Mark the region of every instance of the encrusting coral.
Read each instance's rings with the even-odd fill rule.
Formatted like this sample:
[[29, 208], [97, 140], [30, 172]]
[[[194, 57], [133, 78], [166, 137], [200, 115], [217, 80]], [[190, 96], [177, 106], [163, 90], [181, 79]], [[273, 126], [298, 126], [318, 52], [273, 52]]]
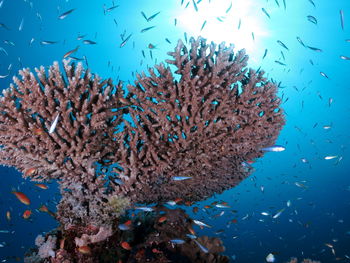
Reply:
[[[15, 85], [3, 91], [3, 95], [0, 99], [0, 164], [12, 166], [22, 172], [24, 177], [37, 181], [57, 180], [60, 186], [62, 198], [57, 207], [56, 217], [61, 223], [59, 240], [63, 245], [51, 262], [63, 262], [59, 258], [69, 261], [65, 248], [93, 246], [97, 251], [102, 243], [112, 239], [118, 232], [115, 223], [125, 211], [136, 203], [162, 203], [180, 198], [184, 201], [192, 202], [204, 199], [236, 185], [253, 171], [248, 162], [263, 155], [262, 148], [273, 145], [284, 123], [284, 116], [280, 106], [280, 99], [276, 96], [277, 86], [265, 78], [263, 70], [258, 72], [246, 67], [248, 58], [244, 51], [234, 52], [234, 46], [207, 44], [203, 38], [190, 39], [190, 49], [180, 40], [174, 52], [168, 54], [174, 58], [166, 61], [170, 66], [161, 64], [149, 69], [149, 75], [144, 74], [138, 75], [135, 85], [129, 85], [126, 93], [121, 83], [114, 86], [111, 80], [102, 80], [79, 65], [63, 61], [64, 72], [60, 71], [57, 61], [46, 73], [44, 68], [36, 69], [36, 77], [28, 68], [20, 71], [21, 79], [14, 78]], [[133, 121], [126, 120], [125, 114], [129, 115]], [[217, 241], [202, 239], [209, 244]], [[214, 257], [210, 262], [218, 262]]]

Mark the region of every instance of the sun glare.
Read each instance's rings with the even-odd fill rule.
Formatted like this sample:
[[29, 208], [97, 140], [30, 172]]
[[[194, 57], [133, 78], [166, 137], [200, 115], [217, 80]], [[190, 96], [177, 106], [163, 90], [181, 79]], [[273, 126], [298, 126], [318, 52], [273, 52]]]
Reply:
[[234, 43], [236, 48], [240, 49], [245, 48], [250, 55], [257, 50], [262, 37], [265, 37], [269, 35], [268, 31], [263, 28], [264, 24], [261, 14], [261, 10], [254, 4], [252, 0], [212, 0], [210, 1], [201, 1], [195, 6], [194, 2], [190, 0], [190, 4], [182, 10], [178, 17], [179, 24], [189, 36], [201, 36], [211, 41], [219, 42]]

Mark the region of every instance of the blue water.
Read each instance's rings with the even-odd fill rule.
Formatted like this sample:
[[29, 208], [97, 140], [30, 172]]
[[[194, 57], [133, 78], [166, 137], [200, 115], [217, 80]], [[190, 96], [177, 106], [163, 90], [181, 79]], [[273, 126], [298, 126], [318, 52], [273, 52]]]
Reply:
[[[254, 68], [263, 67], [268, 77], [280, 83], [279, 96], [283, 97], [283, 106], [287, 121], [276, 143], [286, 146], [286, 151], [278, 153], [268, 153], [254, 164], [255, 172], [238, 186], [197, 204], [201, 211], [194, 215], [191, 208], [186, 208], [191, 216], [212, 225], [212, 229], [196, 230], [199, 234], [222, 237], [226, 248], [224, 254], [229, 256], [232, 262], [266, 262], [265, 258], [270, 252], [275, 253], [276, 262], [285, 262], [291, 257], [310, 258], [324, 262], [350, 262], [350, 181], [349, 177], [350, 107], [348, 103], [350, 95], [350, 60], [341, 59], [340, 55], [350, 57], [350, 32], [350, 0], [313, 0], [315, 6], [308, 0], [286, 0], [286, 9], [281, 0], [232, 0], [232, 7], [226, 14], [231, 1], [221, 0], [198, 0], [196, 12], [192, 1], [158, 0], [148, 1], [144, 0], [98, 1], [56, 0], [44, 1], [0, 0], [0, 22], [9, 28], [0, 27], [0, 46], [8, 52], [0, 51], [0, 75], [10, 75], [0, 79], [1, 90], [7, 88], [11, 82], [11, 77], [24, 67], [49, 66], [54, 61], [61, 61], [64, 54], [78, 46], [78, 50], [73, 56], [80, 58], [86, 57], [90, 69], [102, 77], [132, 83], [134, 79], [133, 73], [143, 71], [167, 58], [166, 52], [173, 50], [179, 38], [201, 35], [211, 41], [233, 43], [239, 48], [246, 48], [250, 58], [249, 65]], [[54, 228], [57, 224], [49, 215], [35, 211], [42, 203], [54, 210], [59, 197], [57, 185], [53, 182], [48, 190], [41, 190], [32, 183], [21, 178], [21, 174], [11, 168], [1, 166], [0, 203], [0, 230], [11, 230], [10, 234], [0, 232], [0, 260], [16, 261], [11, 256], [23, 257], [24, 252], [34, 245], [34, 239], [40, 233]], [[30, 197], [33, 214], [31, 220], [24, 220], [21, 215], [27, 207], [19, 202], [11, 192], [12, 188], [20, 189]], [[221, 199], [229, 203], [230, 209], [204, 209], [204, 206]], [[304, 44], [323, 50], [318, 52], [302, 46], [295, 37], [300, 37]], [[79, 35], [98, 44], [88, 45], [77, 39]], [[73, 12], [63, 19], [57, 19], [60, 14], [74, 8]], [[154, 19], [148, 22], [141, 14], [141, 10], [147, 17], [160, 12]], [[129, 41], [121, 48], [123, 34], [125, 38], [131, 34]], [[317, 25], [307, 20], [307, 15], [317, 18]], [[40, 41], [58, 41], [50, 45], [41, 45]], [[341, 26], [340, 9], [344, 15], [344, 30]], [[11, 212], [11, 221], [6, 220], [6, 210]], [[277, 218], [271, 217], [284, 208], [283, 213]], [[103, 12], [115, 4], [120, 6], [110, 11]], [[333, 244], [335, 256], [331, 250], [325, 243]], [[329, 155], [338, 156], [332, 160], [324, 160]], [[141, 29], [156, 26], [142, 34]], [[277, 43], [278, 39], [285, 44], [288, 50]], [[270, 19], [262, 11], [262, 7], [269, 13]], [[298, 187], [295, 182], [301, 183], [307, 187]], [[149, 50], [149, 43], [156, 47]], [[216, 216], [222, 211], [226, 212], [221, 216]], [[262, 59], [266, 48], [267, 56]], [[265, 216], [261, 212], [266, 212], [271, 215]], [[238, 222], [230, 223], [234, 218]], [[319, 73], [324, 72], [328, 78]]]

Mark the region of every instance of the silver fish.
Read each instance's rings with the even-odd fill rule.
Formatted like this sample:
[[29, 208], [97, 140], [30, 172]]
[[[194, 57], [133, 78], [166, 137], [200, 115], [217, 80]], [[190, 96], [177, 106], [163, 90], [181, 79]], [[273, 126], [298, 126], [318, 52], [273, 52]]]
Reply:
[[23, 17], [19, 26], [19, 29], [17, 30], [22, 31], [24, 23], [24, 20]]
[[132, 35], [131, 33], [120, 45], [120, 48], [124, 46], [125, 46], [125, 45]]
[[271, 152], [281, 152], [285, 150], [285, 147], [283, 146], [277, 145], [273, 145], [275, 146], [266, 147], [261, 149], [262, 151]]
[[202, 251], [202, 252], [207, 253], [209, 252], [209, 250], [198, 242], [198, 241], [194, 239], [193, 241], [195, 242]]
[[61, 20], [65, 18], [75, 10], [76, 9], [71, 9], [65, 12], [60, 15], [59, 15], [58, 19], [62, 19]]
[[328, 79], [329, 78], [324, 72], [320, 72], [321, 76], [322, 76]]
[[341, 55], [340, 58], [344, 60], [350, 60], [350, 57], [345, 56]]
[[59, 116], [59, 114], [57, 114], [56, 118], [54, 120], [51, 125], [49, 130], [49, 134], [53, 133], [55, 130], [58, 122]]
[[84, 40], [83, 43], [86, 44], [96, 44], [98, 43], [91, 40]]
[[343, 10], [340, 10], [340, 19], [342, 30], [344, 30], [344, 15]]
[[43, 40], [45, 41], [41, 41], [40, 44], [45, 45], [49, 45], [58, 43], [58, 41], [51, 41]]
[[174, 239], [170, 240], [171, 243], [176, 244], [183, 244], [186, 242], [184, 240], [180, 239]]
[[190, 179], [193, 177], [187, 176], [176, 176], [171, 178], [173, 179], [171, 180], [176, 181], [181, 181]]
[[151, 207], [134, 207], [135, 210], [141, 210], [145, 212], [152, 212], [154, 209]]
[[271, 218], [275, 219], [279, 217], [283, 212], [285, 209], [286, 208], [284, 208], [280, 210]]
[[193, 220], [194, 223], [199, 226], [211, 228], [211, 226], [201, 221], [197, 220]]

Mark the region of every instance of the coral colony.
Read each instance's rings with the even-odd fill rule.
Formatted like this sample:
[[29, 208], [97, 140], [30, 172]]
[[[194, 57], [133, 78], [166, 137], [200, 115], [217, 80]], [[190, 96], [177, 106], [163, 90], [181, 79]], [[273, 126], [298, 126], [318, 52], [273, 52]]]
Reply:
[[[149, 69], [149, 73], [138, 75], [134, 85], [127, 86], [127, 93], [120, 84], [114, 85], [110, 79], [104, 80], [84, 69], [81, 65], [63, 61], [64, 72], [60, 71], [58, 63], [54, 63], [46, 74], [44, 67], [36, 70], [36, 75], [26, 68], [20, 71], [21, 79], [14, 78], [15, 84], [4, 90], [0, 102], [0, 164], [16, 167], [26, 177], [39, 183], [55, 179], [59, 182], [62, 197], [54, 217], [61, 223], [59, 228], [44, 235], [39, 235], [36, 240], [37, 248], [28, 252], [24, 262], [228, 262], [228, 257], [219, 254], [225, 250], [219, 238], [197, 237], [192, 227], [196, 224], [202, 227], [208, 226], [203, 222], [191, 219], [180, 209], [169, 209], [165, 204], [187, 203], [202, 200], [235, 186], [252, 172], [249, 161], [263, 156], [262, 148], [273, 146], [284, 123], [284, 115], [280, 107], [280, 100], [276, 95], [277, 86], [265, 78], [263, 72], [246, 68], [248, 57], [243, 50], [234, 53], [233, 46], [209, 44], [202, 38], [191, 38], [189, 51], [181, 40], [175, 50], [168, 54], [174, 59], [165, 61], [171, 66], [161, 64]], [[146, 206], [155, 202], [157, 206]]]

